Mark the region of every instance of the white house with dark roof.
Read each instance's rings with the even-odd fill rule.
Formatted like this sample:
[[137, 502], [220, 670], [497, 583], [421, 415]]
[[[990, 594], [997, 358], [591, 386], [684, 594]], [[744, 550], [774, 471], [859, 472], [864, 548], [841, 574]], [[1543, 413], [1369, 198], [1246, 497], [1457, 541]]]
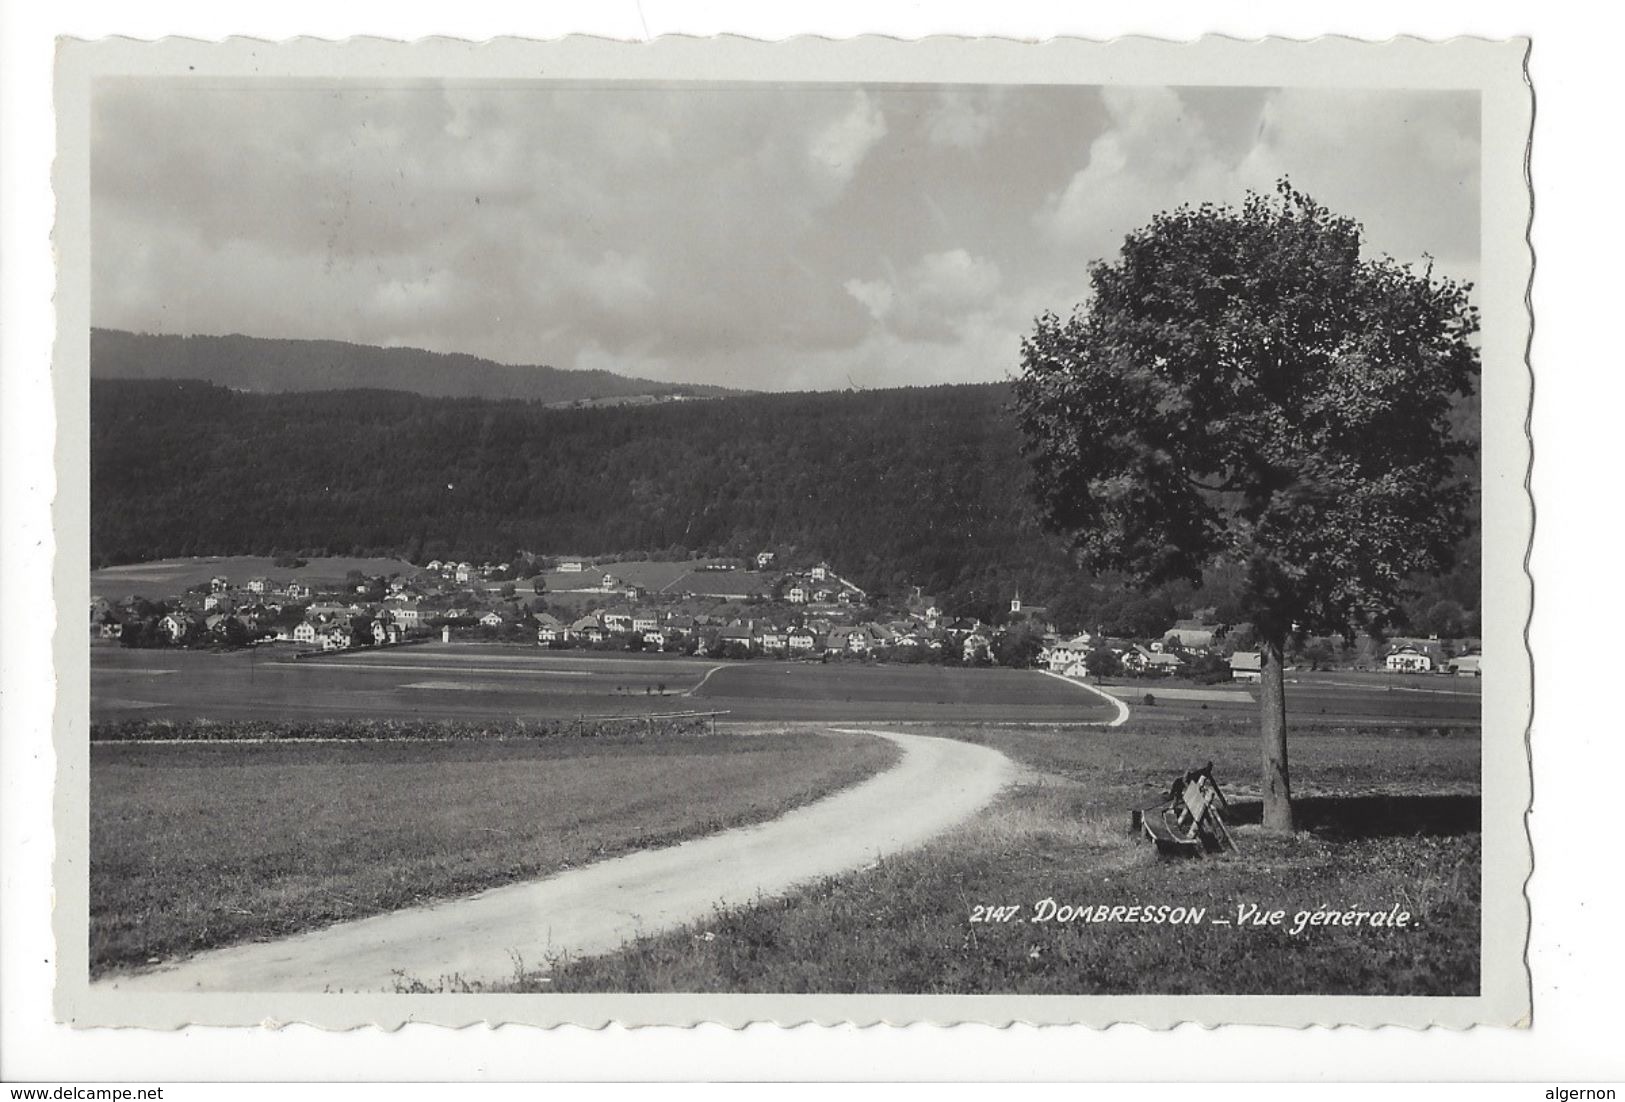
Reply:
[[1161, 639], [1165, 649], [1177, 642], [1179, 649], [1196, 653], [1206, 653], [1213, 645], [1219, 626], [1192, 619], [1178, 621]]
[[1257, 682], [1261, 680], [1262, 658], [1261, 652], [1251, 651], [1235, 651], [1230, 658], [1230, 666], [1232, 681]]
[[1435, 667], [1434, 656], [1423, 646], [1411, 643], [1404, 643], [1389, 652], [1385, 659], [1385, 667], [1389, 672], [1408, 673], [1420, 673], [1431, 672]]

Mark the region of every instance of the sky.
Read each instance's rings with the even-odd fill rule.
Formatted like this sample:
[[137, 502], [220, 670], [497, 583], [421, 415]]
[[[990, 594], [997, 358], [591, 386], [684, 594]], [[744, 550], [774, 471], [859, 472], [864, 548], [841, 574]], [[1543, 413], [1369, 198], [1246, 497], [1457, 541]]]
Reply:
[[759, 390], [840, 389], [998, 380], [1017, 370], [1020, 339], [1042, 310], [1067, 315], [1084, 300], [1089, 262], [1115, 256], [1125, 234], [1179, 203], [1236, 203], [1280, 177], [1365, 226], [1367, 250], [1476, 280], [1479, 261], [1479, 108], [1476, 94], [1455, 92], [1072, 86], [568, 86], [541, 84], [190, 83], [108, 81], [96, 93], [92, 122], [92, 320], [98, 326], [153, 332], [337, 339]]

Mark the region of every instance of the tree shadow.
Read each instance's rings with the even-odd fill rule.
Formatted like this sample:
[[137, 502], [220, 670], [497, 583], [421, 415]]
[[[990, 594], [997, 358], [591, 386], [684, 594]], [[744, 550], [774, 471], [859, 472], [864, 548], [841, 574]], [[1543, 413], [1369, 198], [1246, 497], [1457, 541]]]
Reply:
[[[1294, 798], [1293, 805], [1297, 828], [1330, 838], [1353, 839], [1415, 835], [1454, 836], [1481, 832], [1481, 803], [1479, 795], [1368, 795], [1364, 796], [1311, 796]], [[1262, 820], [1262, 802], [1250, 800], [1230, 802], [1225, 820], [1233, 825], [1259, 824]]]

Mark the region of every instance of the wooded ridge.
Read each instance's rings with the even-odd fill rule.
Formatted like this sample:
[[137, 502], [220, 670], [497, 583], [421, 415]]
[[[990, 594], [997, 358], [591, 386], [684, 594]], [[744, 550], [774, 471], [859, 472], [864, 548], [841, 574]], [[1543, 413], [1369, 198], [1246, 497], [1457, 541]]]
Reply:
[[[198, 381], [94, 381], [91, 386], [92, 557], [97, 565], [199, 554], [396, 554], [420, 563], [432, 558], [502, 561], [518, 550], [569, 555], [638, 551], [678, 558], [694, 553], [748, 556], [768, 547], [789, 558], [826, 559], [871, 594], [902, 596], [919, 586], [957, 614], [991, 614], [1019, 590], [1029, 604], [1051, 601], [1086, 619], [1105, 601], [1171, 603], [1181, 609], [1224, 602], [1222, 578], [1199, 595], [1171, 586], [1148, 598], [1125, 594], [1113, 579], [1080, 576], [1062, 539], [1043, 530], [1026, 486], [1028, 474], [1004, 383], [854, 392], [766, 394], [635, 407], [552, 409], [535, 402], [434, 398], [379, 389], [253, 395]], [[1452, 575], [1422, 583], [1419, 608], [1446, 597], [1471, 612], [1478, 607], [1477, 541]]]
[[555, 404], [724, 395], [732, 392], [719, 387], [663, 383], [597, 370], [565, 370], [543, 365], [507, 365], [465, 354], [441, 354], [413, 348], [385, 348], [328, 340], [267, 339], [238, 335], [227, 336], [144, 334], [93, 328], [90, 349], [91, 378], [103, 379], [186, 378], [212, 382], [238, 390], [258, 392], [308, 391], [368, 387], [442, 397], [514, 398]]

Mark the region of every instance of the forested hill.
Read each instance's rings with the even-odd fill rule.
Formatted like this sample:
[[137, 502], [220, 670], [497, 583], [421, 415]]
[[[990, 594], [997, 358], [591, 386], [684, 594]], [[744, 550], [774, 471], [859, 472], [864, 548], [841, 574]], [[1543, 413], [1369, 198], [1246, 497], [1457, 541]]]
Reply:
[[[784, 558], [826, 559], [872, 593], [899, 595], [918, 584], [956, 613], [981, 614], [1003, 606], [1018, 586], [1027, 600], [1095, 607], [1124, 595], [1113, 579], [1085, 580], [1071, 567], [1063, 542], [1040, 527], [1006, 385], [968, 385], [845, 393], [753, 394], [717, 401], [563, 410], [526, 402], [430, 398], [389, 391], [249, 394], [195, 381], [91, 381], [92, 555], [98, 565], [181, 555], [324, 553], [502, 561], [518, 550], [560, 554], [626, 553], [747, 555], [772, 547]], [[1425, 584], [1420, 608], [1446, 597], [1469, 610], [1478, 608], [1477, 539], [1467, 541], [1459, 570]], [[1222, 584], [1200, 593], [1164, 591], [1178, 607], [1223, 603]]]
[[249, 395], [194, 381], [142, 382], [92, 380], [92, 555], [101, 563], [205, 553], [396, 552], [412, 559], [506, 557], [516, 549], [573, 553], [675, 549], [737, 554], [772, 547], [828, 558], [861, 585], [882, 589], [917, 583], [934, 592], [979, 585], [1039, 592], [1069, 569], [1061, 541], [1039, 531], [1004, 385], [956, 386], [864, 392], [763, 395], [638, 407], [556, 410], [530, 403], [437, 399], [381, 390]]
[[435, 353], [413, 348], [382, 348], [335, 341], [266, 339], [244, 336], [186, 336], [143, 334], [93, 328], [89, 350], [92, 379], [198, 379], [245, 391], [272, 392], [368, 388], [395, 390], [436, 397], [517, 398], [553, 404], [610, 400], [653, 399], [677, 396], [718, 396], [729, 393], [721, 388], [660, 383], [601, 371], [564, 370], [551, 367], [506, 365], [468, 355]]

